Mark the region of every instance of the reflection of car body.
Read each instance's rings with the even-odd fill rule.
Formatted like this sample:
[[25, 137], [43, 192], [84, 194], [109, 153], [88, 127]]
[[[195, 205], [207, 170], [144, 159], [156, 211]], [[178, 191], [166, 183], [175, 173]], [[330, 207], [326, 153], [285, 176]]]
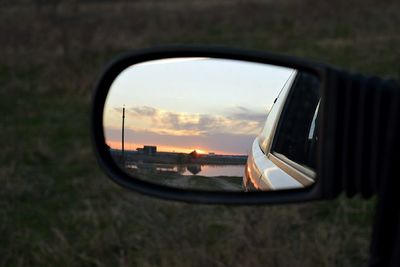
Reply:
[[[316, 132], [316, 122], [319, 99], [318, 82], [314, 76], [303, 72], [294, 71], [286, 82], [269, 113], [262, 131], [254, 140], [247, 162], [243, 178], [243, 186], [246, 191], [259, 190], [278, 190], [294, 188], [301, 188], [312, 184], [315, 176], [315, 153], [317, 137]], [[297, 101], [303, 103], [301, 108], [308, 110], [305, 114], [300, 114], [299, 107], [294, 105], [293, 97]], [[311, 98], [304, 99], [304, 96], [310, 94], [304, 94], [305, 90], [315, 90]], [[302, 139], [297, 137], [302, 135]]]

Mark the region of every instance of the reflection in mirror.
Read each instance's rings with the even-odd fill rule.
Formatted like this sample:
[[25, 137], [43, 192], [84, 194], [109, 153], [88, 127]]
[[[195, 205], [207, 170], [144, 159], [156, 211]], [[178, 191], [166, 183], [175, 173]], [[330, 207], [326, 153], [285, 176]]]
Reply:
[[[283, 105], [298, 72], [293, 69], [264, 64], [234, 60], [211, 58], [172, 58], [146, 62], [134, 65], [123, 71], [114, 81], [109, 91], [104, 108], [103, 120], [105, 141], [114, 160], [125, 172], [136, 178], [173, 187], [201, 190], [231, 191], [272, 190], [303, 187], [312, 183], [314, 177], [309, 177], [311, 182], [306, 184], [297, 181], [295, 176], [268, 158], [268, 151], [261, 147], [268, 139], [272, 143], [274, 133]], [[270, 123], [270, 131], [264, 131]]]

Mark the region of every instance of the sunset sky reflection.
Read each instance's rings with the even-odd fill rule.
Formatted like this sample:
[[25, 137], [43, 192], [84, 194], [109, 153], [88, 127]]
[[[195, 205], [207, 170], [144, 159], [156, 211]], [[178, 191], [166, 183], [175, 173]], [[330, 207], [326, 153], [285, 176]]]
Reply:
[[223, 154], [247, 154], [252, 142], [261, 129], [268, 113], [275, 99], [293, 70], [288, 68], [278, 67], [262, 64], [231, 60], [206, 58], [186, 58], [180, 59], [159, 60], [148, 63], [134, 65], [121, 73], [113, 83], [107, 98], [103, 116], [106, 143], [113, 148], [119, 149], [121, 145], [121, 132], [122, 108], [125, 104], [125, 149], [133, 150], [144, 145], [156, 145], [159, 151], [178, 152], [187, 153], [195, 149], [207, 153], [211, 152]]

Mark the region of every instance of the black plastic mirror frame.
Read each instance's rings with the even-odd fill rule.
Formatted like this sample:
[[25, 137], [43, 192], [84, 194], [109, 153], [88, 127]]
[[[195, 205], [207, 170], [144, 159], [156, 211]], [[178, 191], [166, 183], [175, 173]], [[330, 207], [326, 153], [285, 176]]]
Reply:
[[[323, 113], [324, 97], [327, 86], [327, 78], [331, 68], [327, 66], [292, 57], [262, 52], [222, 47], [178, 46], [169, 46], [140, 50], [123, 54], [111, 62], [103, 71], [96, 84], [92, 100], [91, 125], [92, 139], [96, 156], [99, 163], [113, 181], [122, 186], [140, 193], [165, 199], [196, 203], [215, 204], [266, 204], [289, 203], [336, 197], [329, 193], [331, 182], [321, 177], [321, 163], [317, 162], [317, 179], [315, 184], [307, 188], [262, 192], [213, 192], [175, 188], [160, 185], [133, 178], [118, 167], [108, 150], [105, 142], [103, 124], [103, 110], [107, 95], [113, 81], [126, 68], [138, 63], [153, 60], [181, 57], [207, 57], [255, 62], [293, 68], [317, 75], [321, 82], [321, 112]], [[317, 151], [317, 159], [321, 154], [321, 146], [319, 145]], [[324, 121], [319, 121], [321, 126]]]

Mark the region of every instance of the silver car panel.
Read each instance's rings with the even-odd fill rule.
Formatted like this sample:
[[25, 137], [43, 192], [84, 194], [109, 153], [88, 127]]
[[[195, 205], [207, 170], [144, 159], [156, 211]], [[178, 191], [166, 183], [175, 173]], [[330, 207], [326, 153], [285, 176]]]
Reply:
[[275, 132], [284, 104], [293, 82], [297, 74], [295, 69], [286, 82], [279, 95], [275, 103], [272, 107], [268, 115], [263, 129], [258, 137], [259, 144], [264, 153], [264, 154], [268, 154]]
[[[248, 158], [244, 179], [244, 186], [248, 191], [251, 185], [251, 189], [262, 190], [281, 190], [286, 189], [301, 188], [312, 183], [312, 178], [307, 177], [307, 174], [301, 173], [289, 167], [284, 169], [294, 175], [290, 175], [277, 165], [279, 160], [285, 167], [290, 166], [269, 153], [276, 129], [284, 104], [297, 74], [297, 70], [294, 70], [282, 89], [275, 103], [269, 113], [263, 129], [259, 135], [253, 142], [251, 152]], [[276, 164], [267, 157], [269, 156], [275, 159]]]
[[299, 188], [303, 187], [302, 184], [282, 170], [276, 165], [264, 154], [259, 145], [258, 138], [256, 138], [253, 143], [252, 148], [252, 164], [251, 168], [257, 169], [252, 173], [259, 175], [251, 179], [256, 180], [258, 189], [261, 190], [281, 190], [286, 189]]

